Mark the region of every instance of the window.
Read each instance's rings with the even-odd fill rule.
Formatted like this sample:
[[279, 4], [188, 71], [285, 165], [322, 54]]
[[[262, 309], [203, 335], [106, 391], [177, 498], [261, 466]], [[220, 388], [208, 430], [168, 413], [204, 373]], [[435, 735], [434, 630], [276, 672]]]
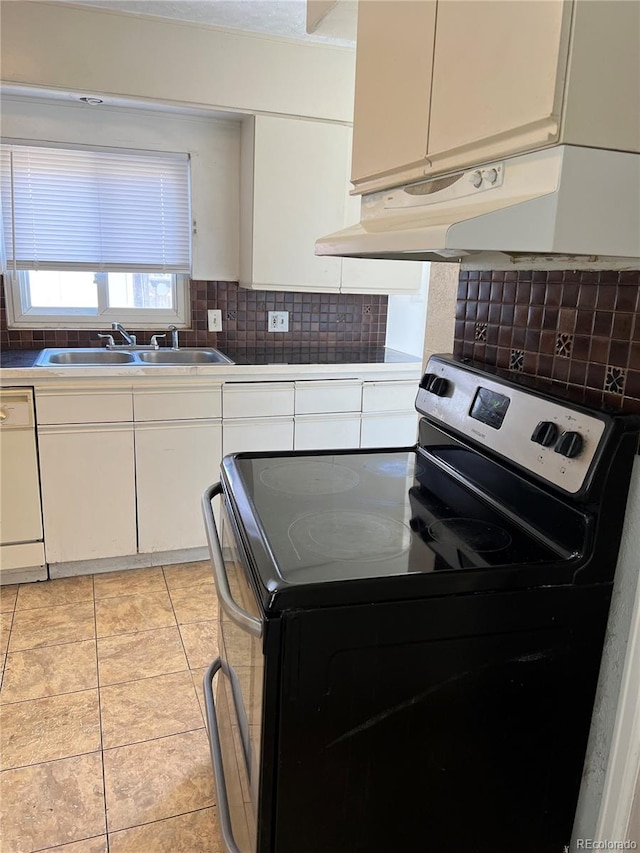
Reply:
[[188, 276], [190, 265], [189, 159], [187, 155], [115, 150], [76, 149], [12, 144], [2, 146], [0, 167], [5, 270], [8, 278], [8, 316], [12, 327], [92, 327], [116, 319], [140, 327], [169, 322], [184, 324], [188, 321]]

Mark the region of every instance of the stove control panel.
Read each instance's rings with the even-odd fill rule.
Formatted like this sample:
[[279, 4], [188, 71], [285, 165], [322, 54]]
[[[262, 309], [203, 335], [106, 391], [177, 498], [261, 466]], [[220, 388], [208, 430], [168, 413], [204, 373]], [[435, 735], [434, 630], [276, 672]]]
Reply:
[[477, 374], [456, 363], [435, 357], [430, 360], [418, 392], [415, 408], [426, 416], [492, 450], [514, 463], [571, 494], [579, 492], [587, 478], [605, 431], [605, 421], [597, 416], [581, 412], [562, 402], [544, 399], [529, 391], [505, 385], [497, 378]]

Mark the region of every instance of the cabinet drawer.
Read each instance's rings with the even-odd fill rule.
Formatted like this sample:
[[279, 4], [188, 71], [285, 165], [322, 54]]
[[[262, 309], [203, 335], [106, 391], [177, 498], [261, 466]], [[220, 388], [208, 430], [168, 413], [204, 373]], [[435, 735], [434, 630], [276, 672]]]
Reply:
[[187, 390], [183, 387], [169, 386], [156, 389], [134, 389], [133, 402], [134, 418], [136, 422], [153, 421], [205, 419], [216, 419], [221, 417], [222, 411], [221, 385]]
[[417, 392], [417, 381], [409, 380], [410, 381], [364, 382], [363, 389], [362, 412], [413, 411]]
[[418, 414], [400, 413], [374, 414], [363, 414], [361, 428], [361, 448], [394, 447], [406, 447], [414, 445], [417, 437], [418, 419]]
[[247, 383], [228, 383], [223, 386], [223, 418], [245, 418], [267, 416], [293, 416], [294, 410], [294, 383], [252, 382]]
[[38, 425], [49, 424], [113, 423], [133, 421], [132, 395], [130, 390], [126, 391], [107, 389], [99, 393], [92, 391], [84, 392], [80, 389], [75, 389], [71, 393], [36, 393], [36, 406]]
[[295, 383], [295, 415], [350, 412], [360, 412], [361, 406], [362, 385], [360, 381], [354, 380], [337, 380], [333, 381], [304, 381]]
[[330, 414], [328, 415], [305, 415], [295, 418], [295, 450], [319, 450], [357, 448], [360, 442], [360, 414]]
[[294, 429], [293, 418], [258, 418], [254, 418], [223, 421], [223, 455], [247, 451], [285, 451], [293, 449]]

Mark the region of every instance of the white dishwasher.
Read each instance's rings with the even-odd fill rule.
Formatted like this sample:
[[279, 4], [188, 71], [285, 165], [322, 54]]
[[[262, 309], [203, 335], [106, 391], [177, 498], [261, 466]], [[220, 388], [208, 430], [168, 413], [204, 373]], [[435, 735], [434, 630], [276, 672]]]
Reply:
[[0, 584], [43, 580], [47, 578], [47, 569], [45, 561], [35, 425], [33, 390], [29, 388], [2, 388], [0, 392]]

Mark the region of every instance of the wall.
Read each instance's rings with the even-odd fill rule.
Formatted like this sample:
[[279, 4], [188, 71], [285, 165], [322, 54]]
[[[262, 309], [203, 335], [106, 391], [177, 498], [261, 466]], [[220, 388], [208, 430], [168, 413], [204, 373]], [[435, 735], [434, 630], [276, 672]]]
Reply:
[[56, 3], [9, 2], [3, 5], [0, 48], [2, 81], [9, 83], [91, 94], [196, 105], [249, 112], [269, 112], [352, 122], [356, 50], [317, 43], [309, 43], [225, 30], [209, 26]]
[[430, 356], [436, 353], [449, 353], [453, 350], [454, 332], [454, 319], [456, 303], [456, 290], [459, 266], [449, 263], [432, 263], [430, 267], [426, 312], [426, 325], [424, 341], [423, 363], [425, 367]]
[[422, 357], [425, 332], [425, 327], [430, 275], [433, 265], [426, 262], [423, 266], [422, 282], [420, 292], [414, 295], [389, 295], [388, 300], [388, 309], [386, 333], [386, 345], [393, 349], [411, 354], [417, 357]]
[[460, 273], [455, 328], [455, 354], [488, 364], [549, 380], [552, 388], [561, 389], [574, 401], [596, 407], [607, 406], [617, 410], [640, 413], [640, 304], [639, 300], [640, 270], [620, 272], [565, 271], [476, 272]]
[[[222, 349], [281, 347], [304, 344], [308, 345], [344, 348], [380, 347], [385, 345], [388, 300], [387, 296], [271, 292], [245, 290], [230, 282], [191, 281], [191, 329], [179, 332], [180, 346], [213, 346]], [[36, 349], [73, 346], [88, 347], [105, 345], [97, 336], [98, 332], [109, 332], [108, 328], [97, 325], [95, 330], [41, 330], [17, 331], [7, 329], [4, 287], [0, 278], [0, 349]], [[267, 314], [268, 310], [286, 310], [290, 312], [290, 332], [281, 334], [267, 332]], [[222, 309], [223, 330], [220, 334], [207, 332], [207, 309]], [[157, 328], [144, 331], [135, 330], [139, 343], [149, 343], [151, 335], [163, 329]]]

